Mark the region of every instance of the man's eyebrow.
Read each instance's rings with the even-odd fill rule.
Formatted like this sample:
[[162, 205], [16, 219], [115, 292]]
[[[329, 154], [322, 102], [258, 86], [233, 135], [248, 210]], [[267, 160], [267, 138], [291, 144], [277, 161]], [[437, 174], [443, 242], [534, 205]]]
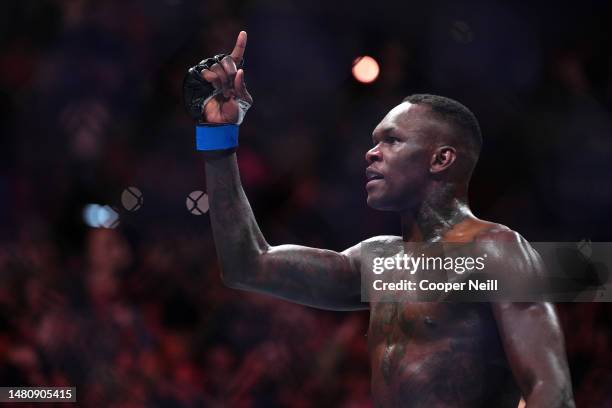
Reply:
[[372, 132], [372, 142], [376, 142], [377, 134], [380, 134], [380, 138], [387, 136], [391, 136], [401, 138], [402, 134], [396, 126], [386, 126], [378, 131]]
[[372, 133], [372, 141], [375, 142], [377, 138], [376, 134], [380, 134], [380, 137], [384, 137], [390, 135], [388, 134], [392, 134], [395, 136], [399, 136], [399, 132], [398, 132], [396, 127], [392, 126], [388, 126]]

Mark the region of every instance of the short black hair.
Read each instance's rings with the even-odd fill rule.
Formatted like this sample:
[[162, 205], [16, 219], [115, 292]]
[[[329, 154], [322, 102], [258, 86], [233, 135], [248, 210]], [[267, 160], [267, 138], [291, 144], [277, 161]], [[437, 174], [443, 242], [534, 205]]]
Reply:
[[449, 124], [462, 135], [464, 135], [471, 146], [476, 158], [477, 158], [482, 147], [482, 136], [479, 123], [475, 116], [467, 107], [455, 100], [442, 96], [427, 94], [414, 94], [404, 98], [403, 102], [424, 105], [430, 107], [431, 111]]

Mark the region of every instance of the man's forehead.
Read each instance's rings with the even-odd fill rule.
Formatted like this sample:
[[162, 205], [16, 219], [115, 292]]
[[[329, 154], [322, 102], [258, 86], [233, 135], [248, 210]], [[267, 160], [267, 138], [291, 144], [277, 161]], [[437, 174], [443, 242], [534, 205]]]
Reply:
[[410, 103], [411, 102], [403, 102], [391, 109], [386, 116], [392, 118], [398, 118], [407, 115], [414, 115], [418, 113], [424, 113], [425, 110], [429, 109], [428, 107], [423, 105]]
[[409, 102], [404, 102], [391, 109], [375, 129], [374, 132], [380, 131], [395, 130], [402, 132], [425, 132], [433, 130], [432, 126], [440, 132], [440, 123], [431, 114], [430, 107], [420, 104], [413, 104]]

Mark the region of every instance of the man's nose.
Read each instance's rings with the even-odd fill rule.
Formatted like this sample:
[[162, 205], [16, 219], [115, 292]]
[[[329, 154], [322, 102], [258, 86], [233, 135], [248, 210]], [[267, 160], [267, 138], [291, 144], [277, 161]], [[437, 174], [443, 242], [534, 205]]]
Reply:
[[366, 152], [365, 159], [368, 164], [372, 164], [373, 162], [380, 161], [382, 157], [379, 149], [377, 145], [372, 148]]

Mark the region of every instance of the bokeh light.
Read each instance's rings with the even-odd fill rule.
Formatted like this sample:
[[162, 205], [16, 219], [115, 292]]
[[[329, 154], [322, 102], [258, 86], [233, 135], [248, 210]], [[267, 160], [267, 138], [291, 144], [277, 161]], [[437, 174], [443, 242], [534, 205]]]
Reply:
[[121, 202], [124, 208], [129, 211], [137, 211], [142, 206], [143, 202], [143, 195], [141, 191], [137, 188], [133, 186], [128, 186], [122, 193], [121, 198]]
[[362, 83], [371, 83], [376, 80], [380, 72], [379, 64], [375, 59], [369, 56], [362, 56], [355, 59], [352, 70], [353, 75], [356, 80]]
[[119, 214], [108, 205], [88, 204], [84, 207], [83, 214], [83, 219], [86, 225], [93, 228], [114, 228], [118, 226], [119, 222]]
[[209, 208], [208, 195], [201, 191], [197, 190], [192, 192], [187, 196], [186, 203], [187, 208], [192, 214], [197, 215], [202, 215], [208, 212]]

